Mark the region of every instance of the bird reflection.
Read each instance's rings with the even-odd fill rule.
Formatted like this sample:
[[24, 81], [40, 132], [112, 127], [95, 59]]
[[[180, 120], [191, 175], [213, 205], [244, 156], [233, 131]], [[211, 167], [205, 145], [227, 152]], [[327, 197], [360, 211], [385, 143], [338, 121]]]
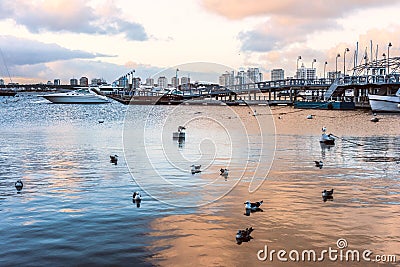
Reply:
[[183, 148], [185, 142], [185, 138], [178, 138], [178, 146], [179, 148]]
[[238, 231], [236, 235], [236, 241], [239, 246], [242, 242], [248, 242], [252, 239], [254, 238], [250, 235], [253, 230], [254, 230], [251, 226], [250, 228], [246, 228], [245, 230], [238, 230]]
[[329, 200], [329, 201], [333, 201], [333, 196], [326, 196], [324, 197], [323, 195], [322, 199], [323, 197], [323, 202], [325, 202]]
[[245, 211], [244, 215], [249, 216], [251, 215], [251, 213], [259, 212], [263, 212], [263, 209], [259, 208], [254, 209], [256, 210], [249, 209], [245, 209]]

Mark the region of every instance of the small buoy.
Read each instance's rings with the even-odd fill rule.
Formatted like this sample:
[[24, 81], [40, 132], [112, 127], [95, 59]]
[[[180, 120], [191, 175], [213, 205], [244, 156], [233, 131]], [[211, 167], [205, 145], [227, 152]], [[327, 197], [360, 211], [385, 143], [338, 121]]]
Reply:
[[104, 120], [100, 120], [97, 122], [101, 123], [104, 123]]
[[307, 116], [307, 119], [313, 119], [313, 114], [312, 116], [311, 114]]
[[22, 190], [23, 186], [23, 184], [21, 180], [17, 180], [15, 183], [15, 188], [16, 188], [18, 192]]
[[380, 118], [374, 117], [369, 120], [372, 122], [377, 122], [380, 120], [378, 119]]

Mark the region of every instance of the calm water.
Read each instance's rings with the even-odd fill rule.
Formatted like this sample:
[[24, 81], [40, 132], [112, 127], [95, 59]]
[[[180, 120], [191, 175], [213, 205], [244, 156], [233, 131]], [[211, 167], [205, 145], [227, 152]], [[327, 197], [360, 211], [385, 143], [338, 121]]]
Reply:
[[[340, 238], [347, 239], [349, 249], [372, 250], [374, 254], [397, 254], [397, 265], [400, 261], [400, 138], [400, 117], [396, 115], [382, 115], [382, 121], [375, 125], [369, 122], [370, 115], [362, 111], [314, 111], [317, 115], [315, 120], [305, 120], [306, 111], [292, 113], [292, 108], [273, 108], [273, 115], [265, 108], [257, 108], [258, 116], [252, 116], [247, 107], [159, 106], [124, 106], [115, 102], [104, 105], [53, 105], [35, 95], [24, 94], [19, 97], [2, 100], [0, 107], [0, 125], [2, 132], [0, 143], [0, 245], [0, 266], [154, 266], [263, 266], [286, 266], [317, 265], [322, 263], [299, 262], [259, 261], [256, 253], [267, 245], [271, 249], [300, 250], [337, 248], [336, 241]], [[319, 129], [323, 125], [345, 139], [338, 139], [335, 147], [321, 147], [319, 143]], [[253, 241], [239, 245], [235, 241], [236, 230], [254, 226]], [[264, 200], [263, 211], [245, 216], [243, 203], [247, 200]], [[171, 138], [178, 125], [187, 125], [185, 142], [179, 143]], [[322, 202], [321, 190], [335, 188], [334, 201]], [[132, 201], [132, 192], [137, 190], [143, 194], [143, 200], [139, 208]], [[192, 163], [202, 164], [202, 173], [193, 175], [189, 172]], [[24, 189], [18, 194], [13, 183], [18, 179], [23, 179]], [[228, 179], [219, 176], [219, 168], [228, 167], [230, 172]], [[119, 154], [118, 165], [113, 165], [108, 161], [111, 154]], [[344, 262], [326, 260], [324, 266], [342, 266]], [[325, 165], [322, 169], [314, 167], [314, 160], [323, 160]], [[355, 263], [350, 265], [367, 266], [367, 262]]]

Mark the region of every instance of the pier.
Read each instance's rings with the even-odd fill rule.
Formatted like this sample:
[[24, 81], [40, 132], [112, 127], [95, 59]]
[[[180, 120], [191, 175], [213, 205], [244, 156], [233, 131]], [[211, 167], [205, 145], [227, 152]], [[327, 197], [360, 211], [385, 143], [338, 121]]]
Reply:
[[199, 105], [293, 105], [297, 102], [345, 102], [354, 103], [355, 108], [369, 108], [368, 95], [370, 93], [382, 92], [393, 87], [400, 87], [400, 74], [395, 73], [388, 75], [371, 75], [349, 76], [339, 77], [335, 79], [316, 79], [312, 80], [300, 79], [289, 79], [274, 81], [268, 81], [223, 87], [215, 85], [201, 88], [193, 88], [182, 90], [180, 95], [174, 94], [161, 94], [156, 92], [136, 90], [137, 91], [124, 91], [108, 96], [124, 104], [161, 104], [174, 105], [178, 104]]

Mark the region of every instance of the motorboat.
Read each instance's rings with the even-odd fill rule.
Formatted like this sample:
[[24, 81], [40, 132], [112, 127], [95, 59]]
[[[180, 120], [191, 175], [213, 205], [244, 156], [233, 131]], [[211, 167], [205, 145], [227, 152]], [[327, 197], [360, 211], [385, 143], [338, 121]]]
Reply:
[[53, 103], [62, 104], [95, 104], [108, 103], [110, 102], [107, 97], [103, 95], [94, 89], [90, 88], [81, 88], [71, 92], [51, 94], [45, 95], [40, 95]]
[[378, 94], [369, 94], [368, 96], [370, 105], [373, 112], [400, 112], [400, 87], [395, 94], [393, 94], [393, 90], [388, 90], [387, 92], [386, 88], [383, 92], [378, 92]]

